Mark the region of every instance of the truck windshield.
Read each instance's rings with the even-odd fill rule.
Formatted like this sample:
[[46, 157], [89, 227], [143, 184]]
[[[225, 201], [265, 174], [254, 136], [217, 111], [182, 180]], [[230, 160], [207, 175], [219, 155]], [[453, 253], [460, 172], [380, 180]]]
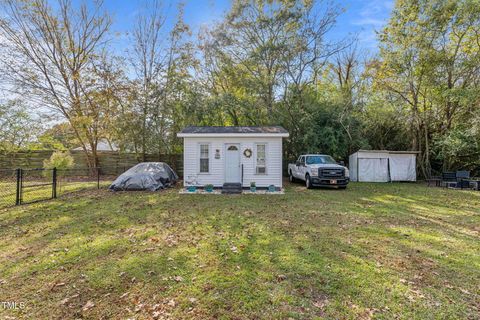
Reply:
[[313, 164], [336, 164], [336, 162], [331, 156], [325, 155], [321, 155], [323, 156], [310, 156], [306, 157], [306, 164], [310, 165]]

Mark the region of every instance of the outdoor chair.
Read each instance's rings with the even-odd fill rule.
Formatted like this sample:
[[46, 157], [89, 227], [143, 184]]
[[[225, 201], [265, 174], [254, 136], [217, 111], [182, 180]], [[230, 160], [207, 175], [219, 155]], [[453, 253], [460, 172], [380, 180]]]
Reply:
[[432, 185], [436, 186], [434, 187], [439, 187], [441, 185], [442, 181], [442, 177], [440, 176], [431, 176], [430, 178], [426, 179], [427, 185], [429, 188]]
[[470, 188], [470, 171], [457, 171], [456, 174], [457, 183], [456, 187], [458, 188], [458, 187], [462, 189], [465, 188]]
[[457, 181], [457, 179], [456, 172], [443, 172], [442, 175], [442, 183], [443, 183], [445, 187], [452, 187], [450, 186], [456, 187]]
[[480, 178], [475, 178], [472, 180], [470, 180], [470, 186], [471, 186], [473, 190], [480, 191]]

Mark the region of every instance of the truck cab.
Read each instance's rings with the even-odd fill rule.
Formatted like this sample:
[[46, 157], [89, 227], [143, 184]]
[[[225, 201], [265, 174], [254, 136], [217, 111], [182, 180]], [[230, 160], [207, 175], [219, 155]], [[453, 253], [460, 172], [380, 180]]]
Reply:
[[311, 188], [315, 186], [337, 187], [343, 189], [345, 189], [349, 182], [349, 170], [342, 164], [338, 164], [330, 155], [316, 154], [307, 154], [299, 156], [296, 162], [288, 165], [288, 170], [289, 178], [291, 182], [298, 180], [305, 181], [306, 188]]

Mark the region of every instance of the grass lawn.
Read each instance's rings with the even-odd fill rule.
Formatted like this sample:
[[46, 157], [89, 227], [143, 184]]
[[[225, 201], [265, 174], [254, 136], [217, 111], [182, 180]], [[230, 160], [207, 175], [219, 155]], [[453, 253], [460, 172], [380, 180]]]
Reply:
[[[32, 185], [52, 183], [47, 180], [40, 180], [35, 180], [24, 183], [24, 187], [22, 195], [23, 203], [30, 203], [50, 199], [52, 196], [52, 186], [46, 185], [35, 187], [31, 187]], [[97, 180], [91, 179], [88, 181], [66, 181], [59, 178], [57, 185], [57, 196], [61, 196], [65, 194], [88, 189], [97, 189], [99, 184], [101, 188], [108, 188], [112, 181], [112, 179], [102, 180], [97, 184]], [[16, 181], [8, 182], [4, 182], [0, 181], [0, 210], [5, 208], [14, 206], [16, 201], [17, 184]]]
[[232, 196], [210, 195], [180, 195], [177, 188], [157, 193], [112, 193], [103, 190], [85, 191], [50, 201], [0, 210], [0, 301], [14, 301], [25, 304], [25, 308], [17, 310], [0, 309], [0, 317], [76, 319], [125, 318], [140, 319], [371, 319], [480, 319], [480, 192], [428, 188], [419, 184], [351, 184], [347, 190], [306, 190], [302, 185], [287, 185], [286, 195], [254, 195]]

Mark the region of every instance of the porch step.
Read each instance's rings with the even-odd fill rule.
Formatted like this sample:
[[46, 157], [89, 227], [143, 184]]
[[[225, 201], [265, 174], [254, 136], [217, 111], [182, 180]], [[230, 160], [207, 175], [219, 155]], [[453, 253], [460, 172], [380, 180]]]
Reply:
[[242, 187], [241, 183], [224, 183], [222, 189], [222, 194], [241, 194], [242, 192]]

